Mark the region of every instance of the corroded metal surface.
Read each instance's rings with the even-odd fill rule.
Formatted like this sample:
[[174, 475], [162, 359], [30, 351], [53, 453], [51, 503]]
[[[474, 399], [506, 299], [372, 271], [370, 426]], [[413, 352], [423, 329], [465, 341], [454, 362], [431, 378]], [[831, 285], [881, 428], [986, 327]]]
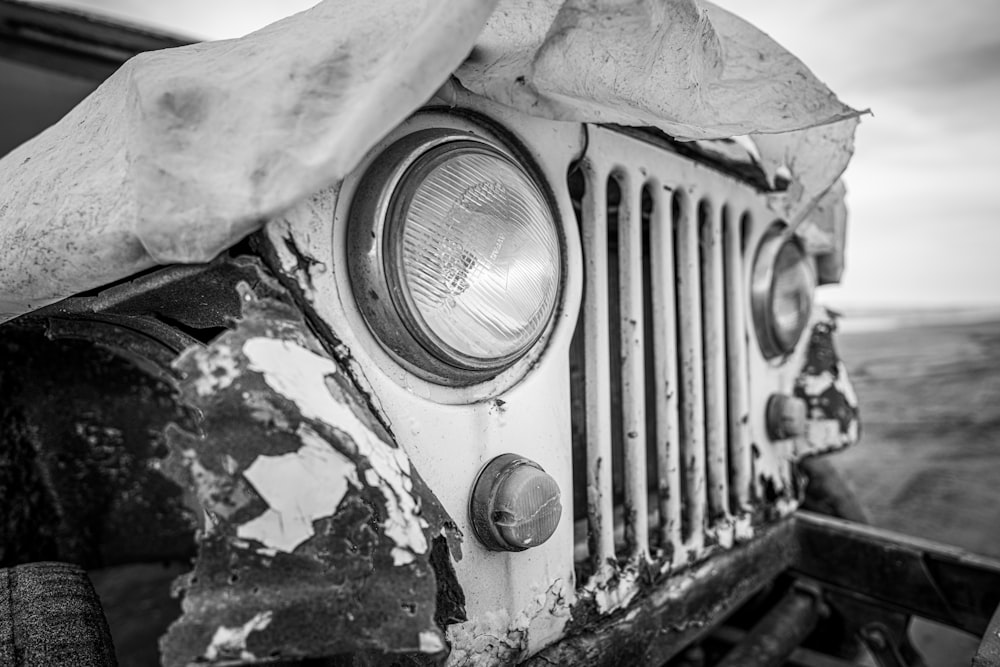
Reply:
[[171, 427], [168, 434], [172, 454], [167, 473], [195, 492], [207, 518], [195, 570], [182, 584], [184, 615], [173, 625], [161, 644], [166, 665], [181, 665], [196, 659], [219, 661], [328, 656], [352, 651], [443, 653], [446, 649], [441, 625], [464, 618], [462, 593], [450, 573], [450, 558], [459, 556], [457, 537], [449, 519], [386, 430], [374, 417], [341, 366], [327, 355], [294, 308], [271, 298], [259, 300], [245, 284], [241, 289], [245, 312], [235, 328], [204, 347], [191, 348], [178, 359], [181, 401], [203, 415], [195, 429]]
[[709, 631], [713, 626], [789, 566], [795, 559], [797, 551], [793, 538], [793, 520], [787, 520], [760, 532], [756, 540], [719, 554], [713, 559], [672, 577], [652, 580], [653, 573], [646, 572], [641, 583], [642, 593], [632, 606], [610, 617], [602, 616], [592, 599], [585, 599], [575, 605], [565, 640], [542, 651], [524, 664], [534, 667], [549, 665], [594, 665], [661, 664], [689, 644]]
[[821, 600], [819, 592], [793, 588], [760, 619], [742, 641], [729, 652], [716, 667], [769, 667], [775, 665], [782, 665], [795, 649], [806, 639], [816, 626], [821, 614]]
[[0, 331], [0, 487], [0, 567], [39, 560], [65, 560], [91, 568], [138, 561], [188, 557], [193, 551], [193, 519], [183, 500], [182, 490], [159, 471], [167, 451], [162, 429], [170, 422], [184, 423], [188, 416], [174, 402], [172, 380], [157, 364], [155, 358], [172, 356], [170, 350], [131, 328], [95, 320], [47, 319]]
[[869, 604], [921, 616], [979, 635], [986, 631], [1000, 600], [1000, 560], [977, 555], [954, 547], [829, 517], [802, 512], [796, 516], [796, 540], [800, 546], [800, 555], [794, 567], [801, 574], [814, 579], [829, 589], [840, 591]]
[[831, 315], [814, 324], [808, 346], [806, 360], [801, 373], [795, 384], [794, 395], [806, 402], [808, 419], [805, 436], [795, 440], [795, 456], [800, 457], [837, 450], [855, 444], [860, 436], [858, 400], [848, 376], [846, 366], [840, 359], [834, 344], [833, 335], [836, 330], [836, 321]]

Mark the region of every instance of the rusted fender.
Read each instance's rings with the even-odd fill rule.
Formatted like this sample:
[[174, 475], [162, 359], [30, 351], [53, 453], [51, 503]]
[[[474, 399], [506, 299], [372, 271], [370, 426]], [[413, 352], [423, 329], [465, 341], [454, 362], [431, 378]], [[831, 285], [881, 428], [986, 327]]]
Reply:
[[458, 530], [336, 360], [326, 353], [294, 307], [269, 299], [259, 299], [242, 283], [243, 320], [207, 347], [191, 347], [174, 362], [182, 375], [180, 400], [201, 413], [197, 433], [171, 424], [167, 434], [171, 452], [166, 473], [194, 493], [206, 515], [195, 568], [179, 585], [184, 592], [183, 614], [160, 642], [165, 666], [181, 666], [197, 660], [217, 663], [325, 656], [351, 652], [446, 654], [443, 624], [464, 619], [464, 599], [452, 572], [450, 557], [460, 558]]

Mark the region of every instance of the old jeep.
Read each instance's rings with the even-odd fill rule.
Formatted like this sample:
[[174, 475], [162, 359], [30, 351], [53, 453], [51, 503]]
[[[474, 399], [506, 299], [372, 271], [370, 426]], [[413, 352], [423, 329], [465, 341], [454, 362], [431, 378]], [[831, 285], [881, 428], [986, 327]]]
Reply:
[[921, 664], [905, 633], [911, 613], [986, 635], [978, 660], [995, 664], [1000, 567], [993, 561], [866, 527], [821, 456], [857, 441], [857, 404], [833, 341], [835, 318], [813, 302], [816, 286], [840, 280], [844, 246], [843, 171], [857, 117], [792, 57], [726, 11], [693, 3], [456, 3], [452, 8], [394, 2], [396, 19], [352, 3], [329, 2], [241, 39], [202, 45], [31, 3], [0, 3], [0, 53], [12, 100], [72, 78], [64, 103], [111, 77], [57, 124], [3, 157], [0, 205], [3, 406], [0, 661], [4, 664], [114, 664], [108, 630], [82, 569], [193, 556], [193, 570], [176, 583], [184, 608], [160, 643], [164, 665], [279, 663], [316, 659], [331, 664], [846, 664], [863, 644], [881, 665]]

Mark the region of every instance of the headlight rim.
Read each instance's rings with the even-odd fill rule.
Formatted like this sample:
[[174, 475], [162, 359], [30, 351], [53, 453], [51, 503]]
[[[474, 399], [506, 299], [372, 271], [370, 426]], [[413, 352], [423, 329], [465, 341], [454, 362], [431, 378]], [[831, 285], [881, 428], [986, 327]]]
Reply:
[[[355, 301], [373, 337], [393, 359], [409, 372], [437, 385], [457, 387], [472, 386], [492, 379], [516, 365], [549, 336], [562, 304], [566, 269], [565, 240], [558, 209], [538, 170], [527, 158], [492, 136], [488, 138], [467, 130], [444, 127], [417, 130], [396, 140], [373, 159], [359, 181], [362, 185], [355, 192], [348, 210], [347, 233], [349, 283]], [[450, 158], [450, 153], [434, 154], [451, 144], [451, 148], [471, 147], [498, 157], [523, 173], [528, 181], [534, 185], [551, 218], [554, 232], [558, 240], [558, 283], [550, 313], [536, 336], [522, 347], [508, 355], [479, 363], [473, 359], [445, 361], [432, 350], [440, 347], [428, 338], [412, 309], [402, 305], [407, 298], [403, 281], [394, 278], [386, 262], [396, 261], [391, 256], [391, 221], [394, 208], [407, 199], [401, 186], [409, 180], [413, 169], [424, 159], [437, 157], [439, 163]]]
[[809, 312], [803, 317], [789, 343], [782, 343], [782, 337], [777, 333], [778, 325], [773, 316], [773, 305], [775, 296], [776, 276], [775, 271], [777, 261], [782, 251], [788, 244], [792, 244], [801, 256], [800, 264], [805, 267], [812, 277], [809, 292], [810, 305], [814, 303], [816, 283], [815, 272], [808, 260], [809, 256], [800, 240], [795, 236], [787, 233], [788, 228], [785, 223], [779, 222], [772, 225], [764, 234], [755, 253], [751, 277], [751, 312], [756, 335], [761, 352], [765, 359], [782, 361], [793, 354], [808, 326]]

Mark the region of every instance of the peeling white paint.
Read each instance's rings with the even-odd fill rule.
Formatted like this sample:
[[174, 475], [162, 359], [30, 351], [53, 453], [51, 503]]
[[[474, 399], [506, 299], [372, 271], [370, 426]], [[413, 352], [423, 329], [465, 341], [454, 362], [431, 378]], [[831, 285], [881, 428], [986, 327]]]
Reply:
[[834, 384], [834, 377], [828, 370], [815, 375], [811, 374], [804, 374], [800, 379], [804, 392], [809, 396], [819, 396], [831, 386]]
[[720, 548], [727, 549], [731, 549], [735, 542], [735, 527], [730, 517], [726, 517], [715, 521], [716, 522], [706, 530], [706, 534], [714, 537]]
[[497, 611], [482, 613], [465, 622], [448, 626], [447, 631], [451, 647], [451, 652], [448, 658], [448, 667], [471, 667], [480, 665], [515, 664], [522, 659], [526, 645], [523, 630], [513, 627], [507, 609], [501, 609]]
[[313, 535], [313, 521], [333, 514], [352, 483], [360, 487], [355, 466], [351, 460], [333, 448], [307, 424], [301, 424], [297, 433], [303, 445], [297, 451], [275, 456], [258, 456], [243, 474], [270, 507], [263, 514], [239, 526], [237, 530], [238, 537], [257, 540], [273, 549], [290, 552]]
[[570, 607], [575, 602], [573, 582], [562, 578], [558, 578], [548, 583], [537, 583], [531, 586], [533, 595], [515, 617], [511, 618], [506, 609], [478, 614], [468, 621], [448, 626], [447, 630], [451, 651], [447, 664], [452, 667], [505, 664], [517, 664], [527, 656], [532, 655], [563, 635], [564, 629], [571, 616]]
[[743, 543], [751, 540], [755, 536], [755, 532], [752, 521], [752, 515], [748, 513], [736, 517], [734, 521], [734, 530], [735, 538], [738, 543]]
[[514, 619], [514, 626], [524, 630], [527, 654], [531, 655], [563, 636], [565, 628], [571, 616], [570, 606], [575, 602], [574, 583], [572, 579], [557, 578], [548, 587], [540, 586], [533, 586], [535, 594], [530, 604], [521, 611]]
[[606, 565], [592, 576], [585, 587], [593, 596], [600, 614], [607, 614], [628, 605], [639, 592], [638, 573], [634, 567], [630, 566], [620, 569], [614, 567], [610, 565]]
[[424, 630], [419, 633], [419, 651], [426, 653], [438, 653], [444, 650], [446, 647], [439, 633], [431, 630]]
[[[321, 421], [345, 433], [370, 464], [372, 469], [365, 471], [365, 481], [384, 495], [388, 514], [383, 525], [384, 533], [398, 544], [392, 551], [395, 565], [404, 565], [414, 560], [414, 554], [426, 553], [428, 545], [424, 532], [427, 524], [419, 515], [419, 508], [411, 493], [410, 462], [403, 452], [383, 441], [347, 406], [334, 399], [326, 385], [326, 377], [338, 374], [338, 368], [333, 361], [292, 342], [267, 338], [255, 338], [244, 342], [243, 351], [250, 363], [250, 369], [262, 373], [267, 385], [296, 404], [303, 416]], [[285, 491], [290, 497], [298, 498], [302, 495], [293, 488]]]
[[221, 655], [233, 655], [238, 653], [240, 660], [255, 660], [257, 656], [246, 650], [246, 644], [249, 636], [252, 632], [265, 629], [270, 624], [272, 617], [272, 611], [265, 611], [257, 614], [241, 626], [232, 627], [220, 626], [213, 636], [211, 642], [204, 655], [207, 660], [215, 660]]

